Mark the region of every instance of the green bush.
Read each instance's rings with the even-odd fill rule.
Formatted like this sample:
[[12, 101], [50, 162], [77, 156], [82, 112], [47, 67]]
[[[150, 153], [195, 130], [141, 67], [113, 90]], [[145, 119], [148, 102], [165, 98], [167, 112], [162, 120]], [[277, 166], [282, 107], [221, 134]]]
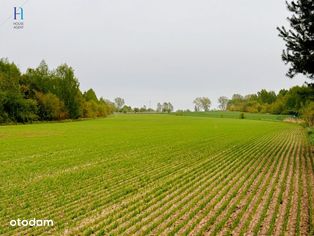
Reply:
[[311, 102], [303, 108], [301, 112], [302, 112], [302, 116], [306, 122], [308, 126], [313, 126], [314, 124], [314, 102]]

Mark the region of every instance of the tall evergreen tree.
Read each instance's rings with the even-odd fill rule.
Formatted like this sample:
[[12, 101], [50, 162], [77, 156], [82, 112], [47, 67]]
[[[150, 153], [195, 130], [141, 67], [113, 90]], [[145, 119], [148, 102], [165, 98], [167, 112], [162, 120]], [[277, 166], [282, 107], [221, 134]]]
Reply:
[[314, 78], [314, 0], [294, 0], [286, 3], [289, 11], [292, 12], [292, 16], [287, 18], [290, 24], [290, 29], [288, 30], [284, 27], [278, 28], [279, 32], [280, 32], [279, 36], [283, 38], [286, 43], [286, 49], [283, 51], [282, 58], [285, 63], [290, 65], [287, 75], [288, 77], [293, 78], [297, 74], [303, 74], [309, 78], [313, 80]]

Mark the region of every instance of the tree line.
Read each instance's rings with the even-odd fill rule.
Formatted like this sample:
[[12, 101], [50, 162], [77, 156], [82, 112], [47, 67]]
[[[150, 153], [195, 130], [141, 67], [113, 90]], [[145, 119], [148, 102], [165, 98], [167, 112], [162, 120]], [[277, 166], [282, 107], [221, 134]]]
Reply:
[[[168, 102], [158, 103], [156, 109], [148, 108], [145, 105], [139, 108], [126, 105], [123, 98], [118, 97], [112, 102], [103, 98], [98, 98], [92, 88], [82, 93], [79, 87], [79, 81], [75, 76], [72, 68], [65, 64], [59, 66], [53, 70], [49, 70], [48, 66], [43, 60], [37, 68], [30, 68], [23, 74], [14, 63], [10, 63], [7, 59], [0, 59], [0, 123], [13, 122], [21, 122], [44, 121], [85, 118], [104, 117], [115, 112], [121, 112], [125, 113], [130, 112], [156, 112], [171, 113], [174, 109], [172, 103]], [[297, 86], [293, 87], [288, 90], [284, 89], [280, 90], [278, 94], [272, 91], [268, 91], [264, 89], [254, 94], [244, 95], [234, 94], [231, 99], [223, 96], [218, 99], [220, 110], [260, 113], [287, 114], [305, 118], [312, 125], [314, 121], [314, 89], [312, 85], [306, 86]], [[210, 111], [211, 102], [208, 97], [198, 97], [193, 100], [194, 106], [194, 111]]]
[[260, 91], [256, 94], [251, 94], [244, 96], [238, 94], [234, 94], [230, 100], [228, 100], [227, 104], [226, 109], [230, 111], [236, 111], [258, 113], [285, 114], [291, 115], [304, 118], [312, 126], [314, 122], [314, 88], [311, 86], [294, 86], [288, 90], [284, 89], [280, 90], [278, 94], [272, 91], [268, 91], [264, 89]]
[[[255, 94], [249, 94], [244, 96], [240, 94], [234, 94], [231, 99], [230, 99], [225, 96], [218, 97], [219, 109], [225, 111], [236, 111], [254, 113], [263, 113], [280, 114], [291, 115], [304, 118], [312, 126], [314, 122], [314, 87], [311, 85], [305, 85], [303, 86], [295, 86], [289, 89], [282, 89], [277, 94], [273, 91], [268, 91], [263, 89]], [[193, 101], [194, 105], [194, 112], [205, 111], [209, 111], [211, 104], [209, 97], [198, 97]]]
[[[234, 111], [254, 113], [263, 113], [278, 114], [291, 115], [297, 117], [304, 118], [308, 123], [312, 125], [314, 121], [314, 87], [310, 85], [306, 85], [302, 86], [295, 86], [289, 89], [282, 89], [277, 94], [273, 91], [268, 91], [264, 89], [254, 94], [243, 95], [239, 94], [234, 94], [230, 99], [225, 96], [218, 97], [218, 109], [224, 111]], [[174, 110], [173, 106], [170, 102], [158, 103], [156, 109], [148, 108], [145, 105], [140, 108], [132, 108], [131, 106], [125, 105], [124, 99], [116, 97], [115, 102], [116, 111], [126, 113], [132, 112], [136, 113], [141, 112], [146, 112], [169, 113]], [[198, 97], [193, 100], [195, 113], [203, 111], [206, 112], [210, 111], [211, 101], [208, 97]], [[177, 112], [192, 112], [189, 110], [177, 110]]]
[[298, 116], [302, 114], [304, 110], [308, 109], [313, 106], [314, 96], [314, 88], [307, 86], [294, 86], [288, 90], [284, 89], [280, 90], [278, 94], [272, 91], [268, 91], [264, 89], [260, 91], [255, 94], [251, 94], [244, 96], [238, 94], [234, 94], [227, 104], [227, 109], [231, 111], [256, 112], [278, 114], [286, 114]]
[[74, 70], [66, 64], [62, 64], [53, 70], [49, 70], [48, 66], [43, 60], [37, 68], [29, 68], [25, 73], [21, 73], [20, 69], [14, 64], [5, 59], [0, 59], [0, 123], [13, 122], [19, 122], [46, 121], [85, 118], [104, 117], [112, 113], [115, 109], [114, 104], [103, 98], [98, 99], [92, 88], [83, 93], [79, 87], [79, 82], [74, 74]]
[[144, 105], [141, 107], [136, 107], [132, 108], [132, 107], [125, 104], [125, 100], [123, 98], [119, 97], [118, 97], [114, 99], [115, 110], [116, 112], [127, 113], [131, 113], [129, 112], [136, 113], [143, 113], [147, 112], [154, 113], [169, 113], [173, 111], [174, 109], [173, 105], [169, 102], [157, 103], [156, 109], [154, 109], [145, 105]]

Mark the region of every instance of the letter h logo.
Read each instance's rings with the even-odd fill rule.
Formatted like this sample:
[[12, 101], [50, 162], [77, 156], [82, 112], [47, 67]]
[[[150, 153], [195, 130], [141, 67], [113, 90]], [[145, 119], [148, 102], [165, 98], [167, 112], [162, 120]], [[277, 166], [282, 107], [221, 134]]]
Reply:
[[22, 7], [14, 7], [14, 20], [17, 20], [18, 16], [20, 20], [24, 20], [24, 12]]

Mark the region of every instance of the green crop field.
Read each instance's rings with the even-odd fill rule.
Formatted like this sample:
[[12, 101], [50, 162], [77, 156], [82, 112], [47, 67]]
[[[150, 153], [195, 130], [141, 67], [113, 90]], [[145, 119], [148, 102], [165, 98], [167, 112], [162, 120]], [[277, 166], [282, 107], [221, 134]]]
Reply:
[[276, 121], [280, 121], [293, 116], [287, 115], [278, 115], [258, 113], [237, 112], [231, 111], [212, 111], [208, 112], [181, 112], [171, 113], [178, 116], [194, 116], [201, 117], [222, 118], [227, 118], [240, 119], [240, 118], [252, 120]]
[[[242, 119], [221, 119], [206, 117], [163, 115], [116, 115], [109, 118], [74, 122], [8, 126], [0, 126], [0, 235], [7, 235], [196, 235], [209, 235], [222, 234], [244, 235], [248, 233], [254, 235], [309, 235], [314, 232], [314, 157], [306, 136], [306, 130], [299, 125], [280, 122]], [[9, 223], [12, 219], [52, 219], [55, 225], [48, 227], [12, 227]]]

